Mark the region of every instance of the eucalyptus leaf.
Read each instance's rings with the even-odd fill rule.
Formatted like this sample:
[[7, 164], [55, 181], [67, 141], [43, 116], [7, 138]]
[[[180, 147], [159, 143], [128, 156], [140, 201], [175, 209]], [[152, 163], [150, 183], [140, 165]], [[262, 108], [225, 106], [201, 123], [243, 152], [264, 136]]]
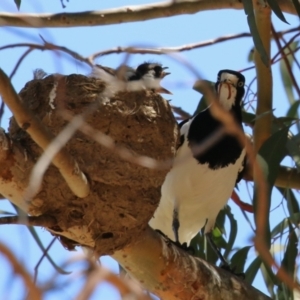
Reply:
[[256, 277], [257, 273], [259, 270], [262, 263], [261, 259], [258, 255], [252, 262], [247, 269], [245, 273], [245, 280], [250, 284], [252, 284], [255, 277]]
[[[280, 68], [280, 73], [285, 90], [286, 93], [290, 104], [292, 105], [295, 101], [295, 100], [293, 92], [293, 84], [292, 82], [291, 77], [287, 68], [286, 63], [284, 59], [282, 59], [279, 64]], [[289, 46], [283, 50], [291, 67], [292, 68], [294, 61], [294, 56], [288, 52], [293, 51], [298, 47], [298, 41], [295, 42], [292, 42]]]
[[260, 55], [262, 62], [267, 66], [269, 66], [269, 59], [261, 39], [258, 31], [255, 19], [254, 10], [252, 1], [246, 0], [242, 0], [244, 8], [245, 14], [247, 15], [247, 19], [251, 35], [252, 35], [253, 41], [256, 49]]
[[20, 9], [21, 1], [22, 0], [14, 0], [14, 1], [16, 5], [18, 10]]
[[215, 83], [211, 81], [205, 80], [197, 80], [192, 88], [198, 92], [203, 95], [200, 100], [196, 109], [194, 113], [194, 116], [198, 113], [204, 110], [208, 107], [208, 102], [206, 97], [207, 93], [207, 89], [209, 89], [209, 91], [215, 94]]
[[261, 147], [259, 151], [258, 156], [266, 163], [267, 169], [264, 170], [268, 180], [269, 185], [273, 187], [278, 172], [280, 163], [286, 153], [285, 149], [287, 140], [288, 132], [288, 127], [286, 127], [277, 131], [268, 138]]
[[254, 48], [251, 48], [251, 50], [249, 52], [247, 60], [249, 62], [253, 62], [254, 60]]
[[236, 273], [241, 273], [244, 271], [244, 267], [246, 262], [249, 250], [253, 247], [251, 246], [246, 246], [236, 251], [234, 255], [231, 258], [231, 265], [234, 269]]
[[288, 243], [281, 264], [289, 274], [292, 278], [294, 275], [296, 260], [298, 253], [298, 239], [293, 227], [289, 221], [289, 230]]
[[298, 100], [294, 102], [290, 107], [288, 111], [286, 116], [292, 118], [297, 118], [298, 116], [298, 111], [297, 113], [300, 104], [300, 100]]
[[279, 19], [287, 24], [289, 24], [286, 20], [281, 10], [279, 5], [278, 4], [277, 0], [267, 0], [268, 3], [270, 7], [275, 14]]
[[[266, 179], [268, 183], [268, 201], [267, 205], [270, 209], [271, 195], [271, 191], [277, 177], [281, 160], [282, 160], [285, 155], [286, 151], [285, 147], [287, 139], [288, 127], [283, 129], [279, 130], [270, 136], [264, 143], [259, 150], [257, 156], [257, 160]], [[268, 246], [270, 246], [271, 239], [270, 226], [268, 221], [269, 219], [269, 209], [267, 208], [266, 215], [260, 216], [266, 220], [265, 233], [264, 233]], [[254, 208], [254, 217], [256, 221], [258, 210], [257, 183], [255, 183], [254, 198], [253, 204]]]
[[229, 237], [226, 248], [224, 254], [225, 260], [229, 255], [229, 254], [232, 250], [234, 242], [235, 242], [237, 234], [237, 222], [234, 217], [229, 206], [227, 205], [225, 208], [226, 216], [228, 217], [230, 225], [230, 232]]
[[286, 145], [287, 151], [289, 156], [291, 156], [296, 165], [298, 172], [300, 172], [300, 133], [297, 133], [299, 134], [293, 136], [287, 140]]
[[300, 17], [300, 4], [298, 0], [292, 0], [294, 6], [296, 10], [299, 17]]

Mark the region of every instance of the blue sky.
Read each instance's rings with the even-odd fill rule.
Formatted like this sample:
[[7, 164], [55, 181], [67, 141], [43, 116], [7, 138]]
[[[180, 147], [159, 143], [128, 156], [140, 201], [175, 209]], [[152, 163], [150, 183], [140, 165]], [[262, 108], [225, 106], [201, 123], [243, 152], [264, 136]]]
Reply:
[[[0, 28], [0, 47], [7, 44], [24, 42], [35, 43], [42, 43], [39, 35], [49, 42], [69, 48], [85, 56], [89, 55], [95, 52], [119, 46], [148, 46], [173, 47], [207, 40], [230, 34], [235, 34], [249, 31], [243, 10], [217, 10], [214, 11], [155, 20], [106, 26], [74, 28], [44, 29]], [[247, 61], [249, 52], [253, 45], [251, 38], [242, 38], [182, 53], [181, 55], [199, 71], [203, 78], [214, 81], [219, 70], [224, 68], [240, 70], [253, 65]], [[169, 67], [170, 75], [164, 79], [163, 84], [166, 88], [172, 91], [174, 95], [166, 99], [172, 99], [172, 105], [180, 106], [192, 114], [200, 98], [199, 94], [191, 89], [196, 77], [181, 64], [166, 56], [142, 55], [135, 55], [130, 57], [129, 65], [135, 66], [146, 60], [158, 61]], [[73, 74], [71, 73], [89, 74], [90, 68], [64, 54], [47, 51], [42, 52], [37, 50], [31, 53], [22, 63], [12, 82], [18, 92], [32, 77], [32, 71], [37, 68], [42, 68], [48, 73]], [[46, 1], [30, 0], [22, 0], [20, 12], [75, 12], [85, 10], [99, 10], [116, 7], [161, 2], [157, 1], [133, 0], [122, 1], [118, 0], [100, 1], [87, 0], [83, 1], [70, 0], [63, 10], [59, 0]], [[30, 272], [34, 273], [34, 267], [42, 255], [26, 227], [10, 225], [0, 227], [0, 240], [9, 246]], [[7, 264], [0, 255], [0, 294], [6, 299], [20, 299], [23, 294], [20, 281], [13, 280], [11, 270], [8, 277], [6, 269]], [[279, 69], [278, 64], [273, 66], [274, 85], [276, 89], [274, 93], [274, 114], [278, 116], [285, 115], [288, 105], [279, 75]], [[0, 51], [0, 66], [6, 73], [10, 74], [17, 60], [24, 53], [25, 47]], [[252, 232], [236, 206], [230, 201], [231, 206], [239, 223], [243, 229], [239, 233], [237, 246], [251, 244]], [[64, 285], [63, 289], [58, 291], [61, 299], [73, 299], [82, 286], [82, 281], [74, 279], [73, 283]], [[71, 257], [80, 253], [68, 252], [56, 241], [50, 252], [57, 263], [61, 264]], [[108, 299], [115, 300], [119, 299], [118, 293], [105, 285], [101, 285], [92, 299]], [[97, 63], [116, 68], [123, 61], [125, 56], [120, 54], [106, 56], [97, 60]], [[274, 24], [277, 30], [289, 29], [300, 24], [297, 16], [285, 15], [290, 25], [285, 24], [273, 16]], [[53, 275], [55, 271], [45, 259], [39, 269], [38, 282], [42, 283]], [[0, 11], [18, 13], [13, 0], [5, 0], [0, 2]], [[53, 237], [43, 229], [36, 229], [46, 247]], [[283, 217], [283, 211], [278, 209], [273, 212], [271, 222], [274, 226]], [[104, 266], [108, 266], [112, 271], [117, 271], [117, 265], [109, 258], [105, 257], [101, 259]], [[240, 186], [241, 199], [250, 200], [244, 183]], [[8, 201], [0, 201], [0, 209], [14, 212]], [[254, 75], [254, 70], [244, 72], [247, 83], [251, 81]], [[1, 125], [6, 129], [10, 115], [7, 110]], [[256, 287], [265, 291], [267, 290], [259, 277], [255, 282]], [[280, 196], [274, 192], [272, 207], [276, 206], [281, 200]], [[69, 281], [70, 277], [58, 275], [58, 282]], [[48, 293], [45, 299], [57, 299], [57, 293]], [[78, 270], [73, 266], [69, 266], [65, 269], [73, 271], [72, 278]], [[272, 43], [272, 53], [278, 52], [276, 46]], [[256, 256], [254, 251], [249, 254], [252, 259]], [[251, 88], [255, 91], [255, 85]]]

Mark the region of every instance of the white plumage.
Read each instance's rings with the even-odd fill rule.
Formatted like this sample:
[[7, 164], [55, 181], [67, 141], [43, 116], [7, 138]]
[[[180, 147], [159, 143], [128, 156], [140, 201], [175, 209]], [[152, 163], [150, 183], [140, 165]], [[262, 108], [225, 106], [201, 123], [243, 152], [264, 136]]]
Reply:
[[[225, 205], [230, 197], [236, 183], [238, 175], [242, 170], [245, 156], [245, 151], [233, 137], [228, 137], [225, 143], [216, 144], [222, 149], [213, 149], [212, 156], [199, 159], [198, 155], [193, 155], [190, 145], [191, 140], [193, 137], [192, 143], [197, 142], [206, 136], [206, 131], [208, 132], [207, 137], [211, 136], [211, 127], [219, 128], [220, 124], [211, 116], [208, 110], [199, 113], [194, 117], [183, 124], [180, 131], [183, 143], [179, 148], [176, 154], [172, 168], [167, 175], [161, 189], [161, 197], [159, 205], [149, 223], [154, 230], [159, 230], [172, 240], [176, 241], [173, 225], [175, 210], [179, 223], [178, 237], [181, 244], [186, 243], [189, 245], [191, 240], [200, 230], [205, 224], [205, 232], [209, 232], [213, 227], [217, 216], [219, 212]], [[240, 105], [241, 99], [244, 93], [244, 77], [239, 73], [228, 70], [219, 71], [218, 81], [216, 85], [216, 90], [218, 94], [220, 103], [226, 111], [231, 111], [234, 106], [241, 123], [241, 110]], [[212, 168], [212, 163], [215, 159], [214, 152], [219, 154], [218, 160], [222, 160], [224, 152], [224, 165], [220, 166], [217, 162]], [[201, 124], [201, 128], [195, 128], [196, 123]], [[201, 160], [207, 159], [209, 161], [204, 163]], [[193, 132], [191, 132], [191, 125], [193, 124]], [[232, 150], [228, 149], [232, 145]], [[210, 149], [206, 150], [209, 154]], [[205, 120], [204, 125], [202, 120]]]

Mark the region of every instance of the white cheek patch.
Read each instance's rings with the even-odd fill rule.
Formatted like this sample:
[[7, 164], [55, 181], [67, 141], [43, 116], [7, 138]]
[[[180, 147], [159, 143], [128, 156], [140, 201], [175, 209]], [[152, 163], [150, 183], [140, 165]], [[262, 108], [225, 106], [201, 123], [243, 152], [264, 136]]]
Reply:
[[235, 99], [237, 94], [237, 91], [235, 87], [228, 83], [221, 82], [219, 85], [218, 94], [220, 103], [225, 110], [229, 111], [235, 103]]

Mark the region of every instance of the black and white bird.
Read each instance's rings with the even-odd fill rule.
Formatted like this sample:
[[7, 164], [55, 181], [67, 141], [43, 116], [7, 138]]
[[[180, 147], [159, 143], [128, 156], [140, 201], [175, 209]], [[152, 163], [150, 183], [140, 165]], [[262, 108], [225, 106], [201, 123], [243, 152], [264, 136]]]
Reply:
[[[237, 182], [241, 179], [244, 166], [245, 150], [235, 137], [225, 133], [203, 153], [194, 152], [194, 147], [203, 143], [222, 127], [222, 123], [213, 117], [208, 107], [207, 109], [184, 121], [179, 124], [181, 137], [180, 138], [181, 144], [177, 150], [173, 165], [166, 177], [161, 189], [161, 197], [159, 205], [149, 224], [153, 229], [160, 231], [176, 243], [189, 245], [193, 237], [205, 226], [204, 232], [209, 233], [214, 226], [217, 215], [227, 202]], [[230, 70], [221, 70], [218, 74], [217, 81], [215, 85], [218, 100], [224, 110], [228, 111], [232, 114], [242, 130], [241, 104], [244, 93], [245, 78], [241, 73]]]
[[160, 85], [160, 81], [166, 76], [171, 73], [163, 71], [169, 67], [164, 67], [158, 63], [154, 63], [146, 62], [138, 66], [136, 69], [135, 69], [126, 65], [122, 65], [116, 69], [114, 69], [100, 65], [95, 65], [92, 72], [90, 76], [100, 78], [112, 86], [118, 91], [123, 89], [123, 88], [129, 91], [136, 91], [145, 89], [152, 90], [158, 93], [172, 94], [171, 92], [164, 88]]

